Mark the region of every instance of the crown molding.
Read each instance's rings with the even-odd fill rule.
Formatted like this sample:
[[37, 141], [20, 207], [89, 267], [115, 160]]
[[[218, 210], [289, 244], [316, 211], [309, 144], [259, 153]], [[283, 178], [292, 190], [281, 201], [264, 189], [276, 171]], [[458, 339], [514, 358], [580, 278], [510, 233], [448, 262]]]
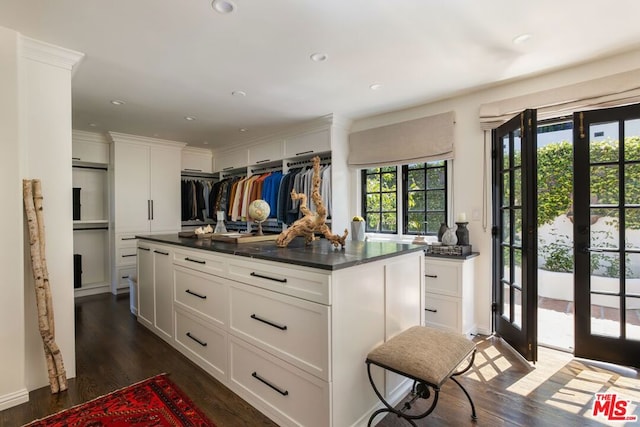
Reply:
[[110, 141], [106, 134], [102, 133], [85, 131], [77, 130], [73, 129], [72, 132], [72, 140], [74, 141], [94, 143], [110, 143]]
[[109, 135], [112, 141], [116, 143], [118, 142], [133, 143], [143, 144], [157, 146], [161, 145], [167, 147], [182, 148], [186, 146], [187, 144], [183, 142], [173, 141], [141, 136], [127, 134], [115, 132], [108, 132]]
[[30, 38], [20, 34], [19, 39], [19, 50], [22, 57], [39, 62], [65, 69], [70, 70], [73, 76], [79, 64], [86, 54], [61, 47], [55, 45]]
[[320, 130], [329, 129], [333, 127], [338, 127], [344, 130], [349, 130], [353, 122], [352, 120], [332, 113], [327, 115], [323, 116], [295, 125], [285, 128], [273, 133], [260, 136], [250, 139], [241, 141], [237, 141], [228, 146], [218, 149], [213, 150], [217, 155], [222, 154], [239, 149], [249, 148], [265, 142], [277, 139], [285, 140], [289, 138], [315, 132]]

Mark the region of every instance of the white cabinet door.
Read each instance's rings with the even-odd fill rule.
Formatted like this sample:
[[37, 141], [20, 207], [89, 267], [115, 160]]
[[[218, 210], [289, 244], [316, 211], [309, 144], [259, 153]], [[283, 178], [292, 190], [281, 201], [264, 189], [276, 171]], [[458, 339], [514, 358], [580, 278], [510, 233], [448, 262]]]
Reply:
[[303, 134], [288, 138], [285, 141], [284, 158], [294, 158], [300, 156], [308, 156], [313, 154], [331, 151], [331, 138], [329, 129], [324, 129], [322, 130]]
[[186, 148], [182, 150], [181, 165], [181, 170], [187, 172], [196, 172], [211, 173], [213, 165], [212, 152], [209, 150], [202, 150], [190, 148]]
[[151, 202], [150, 211], [150, 231], [155, 232], [174, 232], [180, 230], [181, 226], [181, 204], [180, 169], [181, 165], [180, 160], [180, 151], [173, 148], [156, 147], [150, 148], [150, 173], [147, 179], [150, 187], [150, 198]]
[[214, 171], [218, 172], [221, 171], [236, 169], [246, 167], [248, 164], [248, 151], [247, 149], [240, 150], [224, 153], [218, 156], [214, 156]]
[[140, 232], [149, 230], [150, 206], [149, 181], [149, 146], [117, 142], [114, 146], [114, 198], [115, 224], [118, 232]]
[[155, 306], [155, 320], [154, 325], [162, 338], [170, 341], [173, 336], [173, 267], [172, 263], [173, 255], [169, 249], [164, 247], [153, 247], [154, 270]]
[[154, 318], [154, 281], [153, 258], [150, 245], [142, 244], [137, 248], [138, 258], [138, 320], [149, 328], [153, 328]]
[[283, 157], [283, 140], [275, 140], [269, 142], [263, 143], [249, 148], [249, 164], [254, 165], [281, 160]]
[[72, 161], [96, 163], [105, 165], [109, 163], [109, 144], [98, 142], [80, 141], [72, 140]]

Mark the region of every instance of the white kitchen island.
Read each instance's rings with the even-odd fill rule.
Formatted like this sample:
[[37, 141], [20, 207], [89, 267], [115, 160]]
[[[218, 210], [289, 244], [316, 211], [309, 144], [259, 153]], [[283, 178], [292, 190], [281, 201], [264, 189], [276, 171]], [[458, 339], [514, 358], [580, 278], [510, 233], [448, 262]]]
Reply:
[[[298, 238], [286, 248], [277, 248], [273, 242], [235, 244], [216, 242], [206, 239], [183, 238], [173, 235], [138, 236], [138, 320], [275, 422], [284, 426], [364, 426], [372, 412], [380, 406], [367, 377], [365, 359], [368, 351], [409, 327], [424, 324], [424, 254], [420, 246], [381, 242], [347, 242], [345, 249], [334, 249], [324, 238], [307, 246]], [[411, 384], [403, 377], [378, 369], [375, 373], [377, 384], [383, 384], [388, 401], [397, 402], [408, 392]]]

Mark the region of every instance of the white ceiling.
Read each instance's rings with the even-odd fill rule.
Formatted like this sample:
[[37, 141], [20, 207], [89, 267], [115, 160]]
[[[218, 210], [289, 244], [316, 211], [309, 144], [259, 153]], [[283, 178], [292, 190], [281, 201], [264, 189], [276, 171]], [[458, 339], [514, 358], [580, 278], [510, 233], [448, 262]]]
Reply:
[[[191, 146], [216, 148], [276, 131], [295, 124], [332, 113], [354, 119], [418, 105], [507, 80], [563, 67], [640, 47], [640, 1], [630, 0], [375, 0], [233, 0], [235, 12], [221, 15], [212, 9], [210, 0], [0, 0], [0, 25], [33, 38], [86, 54], [73, 79], [73, 129], [93, 131], [113, 131], [187, 142]], [[313, 62], [309, 56], [317, 51], [329, 55], [325, 62]], [[522, 44], [514, 44], [512, 39], [526, 32], [532, 37]], [[110, 104], [113, 99], [126, 101], [121, 107]], [[374, 82], [383, 85], [378, 91], [369, 89]], [[232, 91], [245, 91], [246, 97], [233, 96]], [[195, 116], [195, 121], [185, 121], [184, 116]]]

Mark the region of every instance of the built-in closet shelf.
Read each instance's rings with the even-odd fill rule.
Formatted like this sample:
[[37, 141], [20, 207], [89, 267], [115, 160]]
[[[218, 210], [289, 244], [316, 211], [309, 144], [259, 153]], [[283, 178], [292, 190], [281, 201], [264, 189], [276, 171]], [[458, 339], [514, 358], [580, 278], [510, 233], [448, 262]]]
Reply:
[[94, 220], [74, 220], [73, 222], [74, 226], [79, 225], [108, 225], [109, 220], [103, 219], [98, 219]]
[[110, 291], [109, 250], [109, 150], [109, 144], [101, 134], [78, 131], [74, 130], [72, 144], [72, 183], [74, 200], [73, 213], [73, 245], [74, 255], [74, 277], [77, 281], [79, 273], [81, 287], [73, 289], [76, 297], [106, 293]]

